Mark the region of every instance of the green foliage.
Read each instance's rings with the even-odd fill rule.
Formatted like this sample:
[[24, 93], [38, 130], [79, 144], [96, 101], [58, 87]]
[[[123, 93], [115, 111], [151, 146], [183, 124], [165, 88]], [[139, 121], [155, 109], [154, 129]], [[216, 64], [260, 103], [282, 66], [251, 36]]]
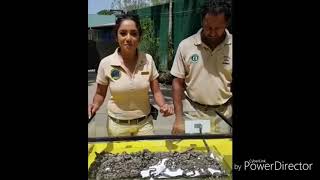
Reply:
[[149, 54], [153, 57], [157, 69], [159, 69], [160, 62], [159, 51], [160, 41], [158, 37], [157, 39], [155, 33], [154, 28], [154, 24], [151, 18], [143, 18], [145, 19], [141, 19], [140, 24], [141, 22], [141, 26], [143, 33], [141, 40], [141, 42], [139, 48], [142, 51]]
[[168, 43], [168, 58], [167, 65], [168, 69], [171, 69], [174, 59], [174, 52], [173, 43], [171, 38], [170, 36]]
[[113, 0], [112, 4], [111, 5], [112, 9], [120, 9], [125, 11], [129, 11], [141, 8], [146, 7], [150, 5], [150, 1], [148, 0], [120, 0], [122, 1], [118, 0]]
[[102, 10], [97, 13], [99, 15], [112, 15], [113, 13], [108, 10]]
[[166, 3], [168, 3], [169, 0], [151, 0], [151, 4], [154, 5], [152, 6]]

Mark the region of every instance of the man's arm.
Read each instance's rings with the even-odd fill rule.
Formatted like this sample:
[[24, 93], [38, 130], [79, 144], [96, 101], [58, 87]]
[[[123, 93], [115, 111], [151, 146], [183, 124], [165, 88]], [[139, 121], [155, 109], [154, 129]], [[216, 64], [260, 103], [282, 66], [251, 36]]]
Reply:
[[178, 77], [174, 78], [172, 85], [173, 89], [173, 98], [175, 117], [176, 115], [175, 121], [173, 125], [172, 132], [172, 134], [180, 134], [184, 132], [184, 128], [183, 113], [182, 97], [185, 86], [184, 87], [185, 80], [181, 78], [176, 78]]

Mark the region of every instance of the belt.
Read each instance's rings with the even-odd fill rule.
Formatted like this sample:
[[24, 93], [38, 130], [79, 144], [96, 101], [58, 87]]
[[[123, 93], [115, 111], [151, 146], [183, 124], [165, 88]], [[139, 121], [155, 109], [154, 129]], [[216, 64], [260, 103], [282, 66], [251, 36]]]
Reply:
[[115, 122], [121, 124], [126, 124], [128, 125], [137, 124], [141, 122], [150, 116], [150, 114], [149, 114], [146, 116], [140, 117], [140, 118], [125, 120], [119, 119], [109, 116], [109, 118], [110, 118]]
[[185, 94], [186, 99], [187, 99], [191, 102], [195, 104], [204, 108], [218, 108], [222, 106], [227, 105], [231, 102], [231, 98], [227, 99], [229, 100], [223, 104], [219, 105], [207, 105], [196, 102], [192, 100], [187, 96]]

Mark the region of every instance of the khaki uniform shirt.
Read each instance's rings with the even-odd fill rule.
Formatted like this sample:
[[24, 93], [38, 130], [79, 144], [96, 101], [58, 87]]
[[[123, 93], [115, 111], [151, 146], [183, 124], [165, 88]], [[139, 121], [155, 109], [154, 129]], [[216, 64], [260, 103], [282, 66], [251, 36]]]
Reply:
[[148, 54], [138, 52], [138, 59], [133, 78], [130, 77], [122, 67], [121, 62], [121, 57], [118, 52], [118, 48], [113, 54], [108, 56], [101, 60], [98, 71], [96, 82], [103, 85], [108, 85], [110, 89], [111, 96], [107, 106], [109, 116], [119, 119], [129, 120], [145, 116], [149, 114], [150, 110], [149, 96], [148, 93], [150, 86], [150, 82], [156, 79], [159, 75], [152, 57]]
[[202, 28], [197, 33], [185, 39], [179, 44], [171, 71], [172, 75], [179, 78], [185, 79], [186, 89], [185, 95], [194, 101], [206, 105], [220, 105], [225, 103], [232, 95], [231, 91], [232, 73], [232, 36], [226, 29], [226, 37], [224, 41], [216, 47], [213, 51], [201, 41], [201, 34]]

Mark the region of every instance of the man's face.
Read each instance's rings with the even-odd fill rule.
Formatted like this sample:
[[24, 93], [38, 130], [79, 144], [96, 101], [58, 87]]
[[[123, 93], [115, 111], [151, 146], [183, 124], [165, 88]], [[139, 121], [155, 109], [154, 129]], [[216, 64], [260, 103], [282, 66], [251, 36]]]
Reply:
[[220, 42], [224, 39], [225, 31], [225, 30], [227, 26], [227, 22], [225, 18], [224, 14], [212, 15], [214, 14], [206, 14], [204, 18], [203, 19], [203, 30], [202, 34], [203, 38], [205, 38], [206, 41], [213, 44]]

